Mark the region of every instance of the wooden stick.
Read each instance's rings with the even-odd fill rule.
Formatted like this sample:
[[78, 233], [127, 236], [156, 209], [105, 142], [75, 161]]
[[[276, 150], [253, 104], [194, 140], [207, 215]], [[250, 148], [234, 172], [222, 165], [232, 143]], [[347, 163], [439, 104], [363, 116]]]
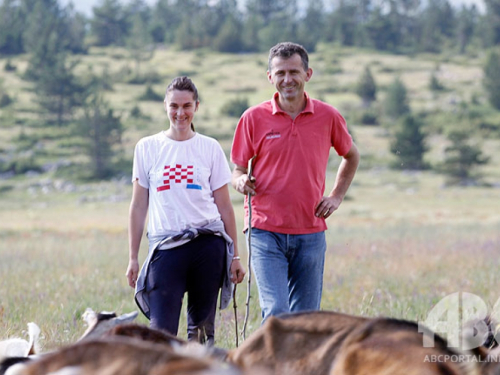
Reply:
[[236, 294], [236, 290], [237, 284], [234, 284], [233, 295], [233, 304], [235, 323], [235, 331], [236, 347], [240, 346], [239, 345], [238, 322], [237, 311]]
[[[252, 250], [251, 243], [252, 217], [251, 194], [249, 193], [247, 194], [248, 208], [248, 258], [247, 262], [248, 270], [247, 293], [246, 305], [246, 309], [243, 327], [242, 334], [244, 341], [246, 338], [246, 330], [249, 317], [249, 313], [251, 293], [251, 281], [252, 275], [251, 260], [251, 254]], [[248, 168], [247, 170], [249, 179], [252, 179], [253, 164], [252, 163], [256, 156], [253, 156], [248, 162]]]

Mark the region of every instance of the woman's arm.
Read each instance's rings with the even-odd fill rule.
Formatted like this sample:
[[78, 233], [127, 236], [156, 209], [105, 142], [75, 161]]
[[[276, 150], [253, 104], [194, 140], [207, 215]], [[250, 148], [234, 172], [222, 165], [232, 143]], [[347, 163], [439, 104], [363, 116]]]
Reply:
[[[229, 193], [228, 185], [225, 185], [213, 192], [214, 200], [223, 221], [226, 232], [232, 239], [234, 243], [234, 257], [239, 257], [238, 245], [237, 230], [234, 212]], [[231, 281], [234, 283], [240, 283], [242, 282], [246, 272], [239, 259], [233, 259], [231, 266]]]
[[144, 231], [148, 208], [149, 191], [141, 186], [139, 184], [137, 180], [133, 182], [133, 189], [132, 198], [129, 211], [129, 262], [126, 274], [128, 282], [131, 287], [135, 288], [137, 279], [139, 272], [139, 268], [138, 257], [141, 241]]

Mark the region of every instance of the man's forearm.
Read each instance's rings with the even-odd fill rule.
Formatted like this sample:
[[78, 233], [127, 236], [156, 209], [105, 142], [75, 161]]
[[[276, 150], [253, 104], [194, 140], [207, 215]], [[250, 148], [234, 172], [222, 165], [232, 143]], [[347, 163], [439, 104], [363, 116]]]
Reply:
[[353, 144], [349, 153], [345, 155], [340, 165], [338, 170], [337, 175], [334, 186], [329, 196], [334, 197], [338, 199], [343, 200], [353, 180], [359, 164], [360, 156], [356, 146]]

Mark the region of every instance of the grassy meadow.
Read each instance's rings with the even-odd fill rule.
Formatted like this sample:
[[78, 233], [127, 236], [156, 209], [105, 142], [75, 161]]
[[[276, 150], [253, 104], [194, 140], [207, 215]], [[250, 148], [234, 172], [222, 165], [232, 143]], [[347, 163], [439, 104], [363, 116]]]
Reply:
[[[442, 111], [446, 126], [454, 126], [445, 115], [458, 112], [461, 102], [470, 102], [473, 97], [482, 97], [482, 56], [396, 56], [324, 46], [311, 55], [312, 79], [307, 88], [310, 93], [337, 107], [345, 114], [361, 153], [361, 165], [346, 199], [339, 210], [328, 221], [328, 248], [324, 278], [323, 309], [370, 316], [384, 315], [422, 321], [441, 298], [456, 292], [474, 293], [492, 307], [500, 296], [497, 290], [500, 259], [500, 139], [493, 137], [481, 139], [482, 149], [492, 160], [481, 169], [486, 184], [466, 188], [446, 186], [444, 177], [432, 171], [414, 172], [392, 170], [387, 167], [394, 157], [389, 151], [389, 126], [363, 126], [350, 120], [360, 108], [360, 101], [352, 89], [366, 64], [370, 64], [383, 99], [384, 89], [398, 75], [409, 89], [410, 105], [414, 111]], [[15, 336], [26, 337], [27, 322], [35, 321], [42, 330], [41, 348], [48, 350], [75, 341], [86, 328], [81, 316], [86, 308], [126, 313], [136, 309], [132, 289], [128, 287], [124, 273], [128, 262], [127, 219], [131, 188], [128, 176], [112, 180], [84, 184], [49, 173], [0, 179], [0, 338]], [[156, 52], [152, 60], [141, 65], [141, 70], [158, 74], [163, 82], [152, 85], [156, 92], [163, 93], [166, 85], [173, 77], [183, 74], [191, 76], [199, 88], [202, 104], [194, 123], [199, 131], [217, 138], [228, 154], [237, 119], [221, 115], [221, 107], [233, 98], [247, 98], [250, 105], [268, 99], [274, 91], [266, 79], [267, 54], [223, 55], [207, 51], [185, 52], [164, 49]], [[146, 90], [144, 85], [130, 85], [118, 80], [106, 97], [126, 125], [122, 147], [127, 158], [132, 159], [133, 145], [143, 136], [157, 132], [168, 126], [161, 102], [139, 102], [136, 98]], [[34, 94], [19, 76], [26, 66], [26, 55], [13, 60], [18, 72], [0, 72], [3, 85], [17, 99], [11, 107], [0, 109], [0, 149], [8, 151], [12, 141], [21, 131], [27, 134], [63, 131], [36, 127], [36, 118], [41, 115], [34, 107]], [[133, 66], [123, 49], [91, 49], [90, 55], [81, 57], [80, 74], [106, 72], [118, 77]], [[229, 348], [235, 346], [234, 311], [231, 307], [217, 314], [217, 346]], [[78, 161], [85, 157], [62, 146], [64, 140], [53, 137], [42, 146], [65, 160]], [[442, 161], [446, 140], [444, 133], [434, 132], [429, 140], [430, 151], [426, 156], [431, 163]], [[248, 335], [260, 326], [260, 313], [256, 289], [253, 281]], [[238, 324], [241, 329], [245, 313], [246, 281], [237, 288]], [[428, 81], [434, 71], [447, 90], [439, 94], [429, 92]], [[239, 228], [243, 218], [243, 197], [231, 190]], [[332, 187], [339, 158], [333, 152], [327, 175], [327, 190]], [[150, 118], [132, 119], [128, 114], [135, 104]], [[244, 235], [238, 239], [242, 255], [246, 256]], [[185, 320], [183, 316], [179, 332], [185, 338]], [[143, 260], [148, 247], [144, 239], [141, 254]], [[137, 321], [147, 323], [141, 315]]]

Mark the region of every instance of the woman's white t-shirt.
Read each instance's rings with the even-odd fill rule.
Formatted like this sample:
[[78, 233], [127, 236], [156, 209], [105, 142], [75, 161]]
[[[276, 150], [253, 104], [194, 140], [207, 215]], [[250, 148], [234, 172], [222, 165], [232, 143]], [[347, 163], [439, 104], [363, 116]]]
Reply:
[[182, 231], [186, 229], [200, 227], [221, 218], [213, 197], [213, 192], [231, 181], [231, 172], [225, 155], [219, 143], [214, 139], [197, 133], [187, 141], [175, 141], [166, 136], [165, 131], [160, 133], [140, 139], [135, 148], [132, 181], [138, 180], [139, 185], [149, 190], [149, 210], [148, 233], [152, 235], [160, 235], [169, 231]]

